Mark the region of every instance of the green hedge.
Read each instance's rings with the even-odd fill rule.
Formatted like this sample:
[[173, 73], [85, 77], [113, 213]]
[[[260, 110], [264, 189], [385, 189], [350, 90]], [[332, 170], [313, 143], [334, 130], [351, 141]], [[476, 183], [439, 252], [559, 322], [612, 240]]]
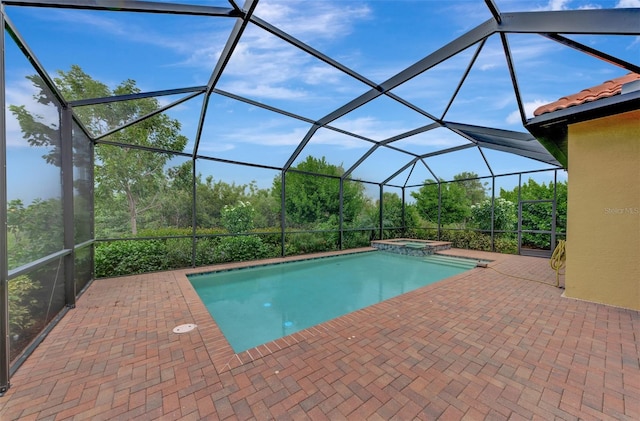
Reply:
[[313, 232], [311, 233], [304, 233], [286, 234], [285, 239], [285, 251], [287, 255], [294, 255], [339, 250], [338, 242], [339, 232]]
[[[456, 248], [468, 249], [472, 250], [491, 251], [491, 238], [490, 234], [476, 231], [466, 230], [442, 230], [440, 240], [452, 242], [452, 246]], [[517, 240], [506, 235], [494, 237], [495, 251], [499, 253], [513, 254], [517, 254]]]
[[141, 273], [154, 271], [165, 270], [169, 268], [166, 257], [167, 251], [166, 242], [162, 240], [125, 240], [111, 242], [97, 243], [95, 253], [95, 263], [96, 269], [95, 274], [97, 278]]
[[[97, 278], [127, 275], [187, 267], [191, 267], [192, 249], [191, 237], [144, 240], [127, 240], [97, 243], [95, 251], [95, 273]], [[273, 229], [266, 233], [242, 236], [215, 236], [198, 238], [196, 245], [196, 267], [236, 261], [246, 261], [281, 256], [281, 234], [279, 230]], [[285, 255], [295, 255], [338, 250], [338, 232], [317, 232], [313, 233], [285, 233]], [[442, 230], [441, 241], [451, 241], [456, 248], [491, 251], [491, 238], [489, 234], [468, 230]], [[352, 248], [370, 245], [371, 231], [346, 231], [343, 238], [343, 248]], [[517, 254], [517, 239], [504, 234], [495, 236], [495, 252]], [[190, 230], [165, 229], [157, 231], [141, 233], [144, 237], [189, 235]], [[430, 229], [410, 232], [408, 236], [435, 240], [438, 232]]]
[[[95, 255], [95, 273], [97, 278], [128, 275], [149, 272], [188, 267], [191, 266], [192, 250], [192, 243], [191, 238], [170, 238], [154, 240], [125, 240], [109, 242], [100, 242], [96, 244]], [[203, 266], [227, 262], [252, 260], [280, 256], [280, 247], [264, 242], [259, 236], [251, 235], [249, 236], [210, 237], [198, 238], [196, 245], [196, 266]]]
[[197, 243], [196, 252], [196, 266], [202, 266], [228, 262], [253, 260], [278, 256], [280, 252], [280, 248], [263, 242], [261, 238], [257, 236], [251, 235], [252, 236], [224, 237], [199, 239]]

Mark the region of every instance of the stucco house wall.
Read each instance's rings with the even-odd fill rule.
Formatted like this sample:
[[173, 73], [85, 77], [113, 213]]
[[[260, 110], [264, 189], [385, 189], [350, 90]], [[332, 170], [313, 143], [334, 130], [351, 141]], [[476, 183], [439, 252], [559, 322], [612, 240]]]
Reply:
[[568, 200], [565, 291], [565, 296], [601, 303], [640, 310], [640, 109], [624, 113], [572, 124], [568, 128], [568, 153], [570, 157]]

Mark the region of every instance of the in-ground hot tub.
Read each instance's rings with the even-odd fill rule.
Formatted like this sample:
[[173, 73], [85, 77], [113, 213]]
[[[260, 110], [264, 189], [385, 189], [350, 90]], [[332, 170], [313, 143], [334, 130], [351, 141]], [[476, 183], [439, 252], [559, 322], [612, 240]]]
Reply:
[[431, 255], [442, 250], [446, 250], [451, 248], [451, 242], [424, 240], [405, 238], [396, 238], [398, 239], [382, 240], [376, 240], [371, 242], [371, 246], [378, 249], [404, 255], [417, 256], [424, 256]]

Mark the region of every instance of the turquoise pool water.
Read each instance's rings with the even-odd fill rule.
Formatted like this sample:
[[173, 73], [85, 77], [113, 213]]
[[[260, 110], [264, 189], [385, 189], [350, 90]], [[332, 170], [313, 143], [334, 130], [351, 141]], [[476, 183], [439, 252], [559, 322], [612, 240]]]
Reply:
[[243, 351], [323, 322], [463, 272], [475, 266], [475, 262], [462, 259], [455, 265], [435, 263], [430, 259], [413, 257], [381, 252], [362, 253], [307, 260], [189, 276], [189, 280], [236, 353]]

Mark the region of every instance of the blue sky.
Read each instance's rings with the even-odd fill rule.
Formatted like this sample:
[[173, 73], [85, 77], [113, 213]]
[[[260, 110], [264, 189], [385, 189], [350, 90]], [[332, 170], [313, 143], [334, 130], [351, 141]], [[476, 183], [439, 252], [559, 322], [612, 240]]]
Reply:
[[[50, 75], [76, 64], [93, 77], [113, 87], [125, 79], [134, 79], [143, 92], [206, 84], [234, 23], [233, 19], [10, 7], [6, 7], [6, 13]], [[290, 0], [260, 2], [254, 14], [378, 84], [490, 18], [491, 14], [482, 0], [452, 1], [369, 1]], [[314, 120], [322, 117], [370, 89], [366, 85], [304, 53], [254, 25], [249, 25], [219, 82], [217, 88]], [[311, 125], [215, 94], [210, 100], [199, 153], [220, 158], [279, 167], [285, 163]], [[564, 96], [626, 74], [625, 70], [594, 59], [536, 35], [508, 35], [522, 96], [529, 118], [535, 108]], [[523, 131], [500, 40], [497, 35], [489, 39], [445, 119], [460, 122]], [[335, 127], [379, 141], [430, 123], [425, 117], [383, 96], [330, 123]], [[41, 163], [42, 151], [25, 147], [16, 120], [8, 113], [9, 172], [15, 181], [9, 184], [9, 196], [29, 198], [56, 195], [56, 170]], [[475, 50], [474, 46], [393, 90], [392, 92], [440, 118]], [[311, 154], [348, 168], [372, 146], [369, 142], [326, 129], [319, 130], [296, 162]], [[7, 104], [23, 104], [53, 122], [56, 113], [33, 104], [33, 90], [24, 77], [34, 72], [7, 36]], [[515, 1], [495, 0], [501, 12], [627, 7], [640, 7], [640, 0], [595, 0]], [[437, 176], [447, 179], [462, 171], [490, 174], [477, 148], [426, 160]], [[269, 187], [277, 172], [199, 160], [198, 171], [224, 181], [242, 183], [256, 180], [261, 187]], [[382, 147], [354, 172], [353, 177], [380, 182], [411, 160], [409, 155]], [[640, 61], [640, 37], [620, 36], [571, 36], [575, 40], [636, 64]], [[397, 147], [423, 154], [467, 143], [443, 128], [394, 143]], [[193, 148], [202, 97], [197, 97], [166, 113], [181, 120], [183, 134], [189, 139], [188, 152]], [[495, 174], [549, 167], [540, 163], [494, 151], [484, 151]], [[410, 176], [411, 185], [433, 176], [423, 167]], [[177, 2], [230, 7], [227, 1], [191, 0]], [[498, 186], [513, 187], [514, 177], [499, 181]], [[160, 101], [166, 105], [179, 97], [162, 97]], [[539, 181], [550, 181], [551, 173], [539, 176]], [[407, 172], [397, 179], [397, 185], [407, 180]]]

